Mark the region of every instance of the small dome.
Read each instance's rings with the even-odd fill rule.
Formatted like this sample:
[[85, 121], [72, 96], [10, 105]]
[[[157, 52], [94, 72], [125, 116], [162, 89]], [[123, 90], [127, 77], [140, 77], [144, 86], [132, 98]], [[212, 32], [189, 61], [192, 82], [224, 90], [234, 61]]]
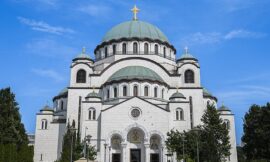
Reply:
[[92, 60], [88, 54], [86, 54], [86, 51], [85, 46], [82, 50], [82, 53], [81, 53], [74, 58], [73, 61], [80, 60], [88, 60], [92, 61]]
[[62, 95], [66, 95], [64, 94], [68, 93], [68, 88], [66, 87], [60, 91], [58, 95], [58, 96]]
[[156, 81], [162, 83], [164, 83], [163, 79], [155, 72], [152, 70], [148, 68], [140, 66], [130, 66], [123, 68], [114, 73], [108, 80], [107, 82], [117, 81], [124, 80], [134, 80], [132, 79], [147, 80]]
[[135, 20], [137, 21], [132, 20], [134, 21], [129, 21], [121, 23], [112, 28], [109, 32], [107, 32], [102, 41], [105, 42], [115, 39], [115, 40], [123, 38], [148, 38], [154, 40], [160, 40], [160, 41], [169, 43], [168, 39], [167, 38], [160, 29], [159, 29], [155, 26], [149, 23], [141, 21]]
[[186, 99], [186, 98], [182, 93], [176, 92], [168, 99], [172, 100], [170, 99], [181, 98]]
[[89, 93], [85, 98], [101, 98], [97, 93], [93, 91], [94, 92]]
[[229, 108], [224, 105], [223, 105], [217, 110], [220, 111], [231, 111]]
[[178, 61], [187, 60], [191, 60], [198, 61], [194, 56], [190, 54], [188, 49], [186, 46], [184, 53], [183, 53]]
[[39, 111], [55, 111], [47, 105], [46, 105]]

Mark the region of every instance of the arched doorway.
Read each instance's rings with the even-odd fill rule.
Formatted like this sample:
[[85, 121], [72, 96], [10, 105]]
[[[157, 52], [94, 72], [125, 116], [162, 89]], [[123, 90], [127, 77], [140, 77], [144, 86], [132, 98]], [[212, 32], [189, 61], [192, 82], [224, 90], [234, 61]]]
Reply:
[[143, 162], [144, 160], [145, 155], [144, 140], [145, 134], [141, 129], [137, 128], [134, 128], [130, 130], [127, 136], [128, 147], [129, 149], [129, 155], [128, 153], [129, 158], [128, 158], [130, 162]]
[[158, 135], [155, 134], [151, 136], [150, 141], [150, 162], [160, 162], [160, 161], [162, 158], [161, 141], [161, 137]]
[[121, 144], [122, 140], [122, 138], [118, 135], [116, 134], [112, 136], [111, 139], [111, 152], [112, 162], [121, 162], [122, 152]]

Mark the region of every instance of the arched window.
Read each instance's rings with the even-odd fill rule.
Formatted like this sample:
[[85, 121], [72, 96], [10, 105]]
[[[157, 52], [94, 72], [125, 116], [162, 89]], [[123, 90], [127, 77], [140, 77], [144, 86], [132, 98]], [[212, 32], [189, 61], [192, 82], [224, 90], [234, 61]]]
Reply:
[[127, 96], [127, 86], [123, 86], [123, 96]]
[[164, 99], [164, 94], [165, 90], [163, 88], [162, 90], [162, 99]]
[[64, 108], [64, 102], [62, 100], [60, 106], [61, 110], [65, 109]]
[[133, 96], [138, 96], [138, 86], [136, 84], [133, 88]]
[[163, 50], [164, 58], [166, 58], [166, 47], [164, 47]]
[[133, 53], [136, 54], [138, 53], [138, 43], [134, 42], [136, 43], [133, 43]]
[[159, 54], [159, 51], [158, 46], [159, 45], [155, 44], [155, 54]]
[[116, 87], [114, 87], [114, 98], [117, 98], [118, 96], [118, 92]]
[[90, 108], [88, 111], [88, 120], [96, 120], [96, 112], [95, 108]]
[[110, 97], [110, 91], [111, 90], [107, 89], [107, 101]]
[[194, 77], [194, 72], [191, 70], [186, 70], [185, 73], [185, 83], [194, 83], [195, 82]]
[[47, 130], [48, 123], [46, 119], [43, 119], [41, 122], [41, 129], [45, 130], [46, 128]]
[[76, 81], [78, 83], [86, 83], [86, 71], [82, 69], [77, 72]]
[[157, 97], [158, 95], [158, 88], [156, 86], [154, 89], [154, 97]]
[[126, 43], [123, 43], [122, 46], [122, 52], [123, 54], [127, 54], [127, 47]]
[[113, 55], [117, 54], [116, 53], [116, 45], [113, 45]]
[[106, 46], [105, 51], [105, 58], [109, 57], [108, 56], [108, 48]]
[[183, 109], [179, 108], [177, 108], [176, 111], [176, 120], [184, 120], [184, 113]]
[[144, 96], [148, 96], [149, 94], [149, 90], [148, 86], [145, 86], [144, 89]]
[[149, 47], [148, 43], [145, 43], [144, 46], [144, 54], [149, 54]]
[[227, 129], [230, 129], [230, 121], [227, 119], [225, 119], [224, 122], [226, 126]]

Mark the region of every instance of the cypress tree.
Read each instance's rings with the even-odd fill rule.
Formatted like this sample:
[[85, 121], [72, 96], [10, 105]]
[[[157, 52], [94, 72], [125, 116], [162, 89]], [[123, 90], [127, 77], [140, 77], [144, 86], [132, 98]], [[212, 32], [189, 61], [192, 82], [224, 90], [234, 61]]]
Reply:
[[0, 162], [32, 162], [33, 160], [33, 150], [27, 146], [28, 142], [28, 140], [23, 123], [21, 121], [21, 117], [19, 111], [19, 106], [15, 99], [15, 94], [11, 92], [10, 88], [0, 89], [0, 145]]

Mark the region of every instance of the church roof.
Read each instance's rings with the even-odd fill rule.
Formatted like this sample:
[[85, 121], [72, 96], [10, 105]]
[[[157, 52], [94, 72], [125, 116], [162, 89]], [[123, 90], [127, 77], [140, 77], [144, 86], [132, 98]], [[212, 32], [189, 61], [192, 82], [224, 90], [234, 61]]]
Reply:
[[183, 94], [179, 92], [176, 92], [169, 98], [170, 100], [176, 98], [181, 98], [186, 99], [186, 98]]
[[220, 111], [231, 111], [229, 108], [224, 105], [223, 105], [217, 110]]
[[97, 93], [93, 91], [94, 92], [89, 93], [86, 97], [87, 98], [101, 98]]
[[203, 88], [203, 97], [207, 98], [211, 98], [215, 100], [216, 102], [217, 100], [217, 98], [210, 93], [206, 88]]
[[85, 47], [83, 47], [82, 52], [76, 56], [73, 60], [73, 61], [80, 60], [86, 60], [93, 61], [87, 53], [86, 55], [86, 51]]
[[138, 79], [142, 80], [146, 80], [157, 81], [162, 83], [164, 82], [163, 80], [157, 73], [150, 69], [142, 66], [129, 66], [124, 68], [123, 68], [114, 73], [108, 80], [107, 82], [115, 81], [126, 80]]
[[190, 54], [188, 49], [186, 46], [185, 51], [184, 53], [183, 53], [178, 61], [185, 60], [190, 60], [199, 61], [191, 54]]
[[47, 105], [46, 105], [39, 111], [55, 111]]
[[154, 40], [160, 40], [160, 41], [169, 43], [168, 39], [163, 33], [160, 29], [153, 25], [149, 23], [137, 20], [132, 20], [134, 21], [129, 21], [121, 23], [115, 26], [110, 30], [107, 32], [102, 41], [105, 42], [116, 39], [115, 40], [123, 38], [148, 38]]

